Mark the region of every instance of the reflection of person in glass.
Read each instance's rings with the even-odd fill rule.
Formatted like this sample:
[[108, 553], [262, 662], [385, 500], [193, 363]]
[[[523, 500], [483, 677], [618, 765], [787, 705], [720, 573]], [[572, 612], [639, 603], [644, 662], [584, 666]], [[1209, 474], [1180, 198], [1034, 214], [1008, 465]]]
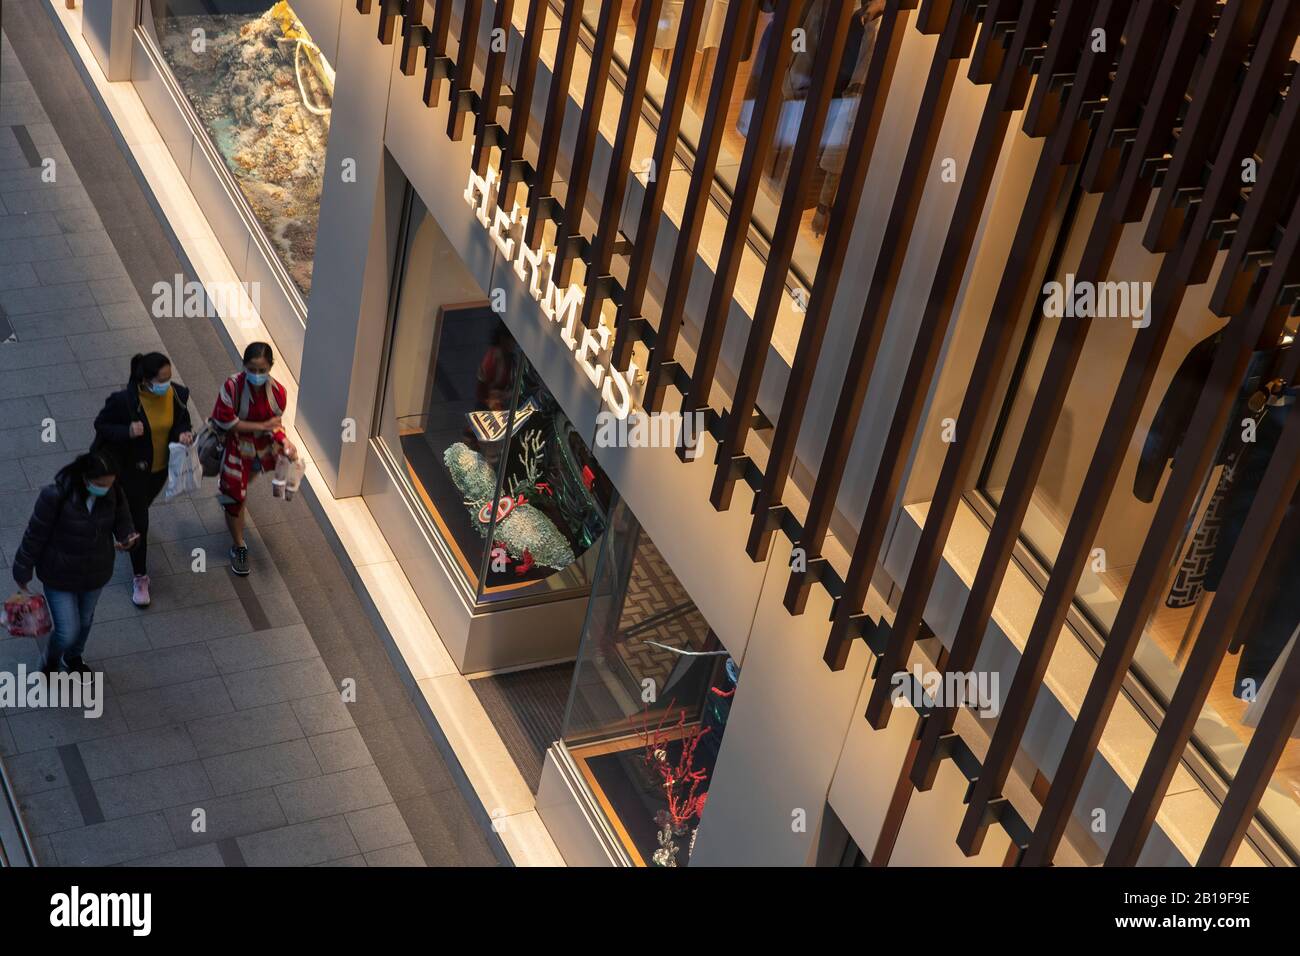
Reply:
[[[830, 210], [847, 157], [847, 144], [865, 85], [866, 75], [885, 0], [856, 0], [857, 11], [851, 20], [846, 45], [840, 64], [819, 152], [818, 168], [822, 177], [809, 192], [805, 207], [817, 206], [812, 228], [818, 236], [825, 232]], [[820, 38], [829, 9], [827, 0], [804, 0], [797, 19], [806, 41], [794, 52], [780, 87], [781, 109], [767, 175], [774, 183], [781, 183], [803, 119], [803, 107], [811, 87]], [[771, 59], [775, 18], [770, 19], [763, 33], [737, 121], [737, 130], [747, 137], [753, 110], [768, 73], [767, 65]], [[762, 0], [763, 11], [775, 10], [774, 0]]]
[[495, 411], [508, 410], [512, 397], [516, 367], [516, 346], [512, 336], [503, 322], [498, 322], [491, 335], [489, 345], [482, 358], [477, 375], [476, 397], [479, 407]]
[[[1296, 561], [1300, 556], [1300, 494], [1292, 502], [1269, 551], [1269, 558], [1260, 576], [1247, 615], [1240, 624], [1241, 650], [1234, 680], [1234, 695], [1248, 701], [1260, 696], [1267, 680], [1300, 626], [1300, 590], [1294, 586]], [[1294, 411], [1300, 388], [1287, 386], [1279, 380], [1268, 383], [1262, 391], [1262, 411], [1224, 507], [1224, 519], [1218, 547], [1211, 562], [1208, 589], [1217, 589], [1232, 553], [1237, 546], [1251, 547], [1251, 543], [1239, 540], [1249, 514], [1281, 436], [1284, 423]]]
[[847, 157], [848, 142], [864, 91], [867, 71], [875, 43], [880, 20], [884, 10], [884, 0], [863, 0], [851, 24], [847, 47], [840, 68], [836, 94], [828, 117], [819, 166], [826, 174], [820, 192], [812, 225], [814, 233], [820, 237], [827, 231], [830, 208], [835, 197]]

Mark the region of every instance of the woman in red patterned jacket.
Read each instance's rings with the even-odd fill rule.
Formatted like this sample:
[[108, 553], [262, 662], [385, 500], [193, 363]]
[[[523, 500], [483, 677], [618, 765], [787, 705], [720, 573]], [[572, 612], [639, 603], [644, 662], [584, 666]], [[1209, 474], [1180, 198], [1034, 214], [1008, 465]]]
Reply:
[[270, 377], [273, 355], [270, 345], [255, 341], [247, 347], [243, 355], [244, 370], [228, 379], [222, 387], [212, 415], [213, 424], [226, 431], [225, 453], [220, 474], [218, 499], [224, 507], [232, 542], [230, 553], [232, 572], [242, 576], [249, 574], [248, 550], [244, 538], [244, 507], [249, 483], [258, 472], [275, 470], [277, 458], [281, 451], [292, 460], [297, 460], [297, 451], [283, 430], [282, 418], [287, 402], [287, 394], [283, 386]]

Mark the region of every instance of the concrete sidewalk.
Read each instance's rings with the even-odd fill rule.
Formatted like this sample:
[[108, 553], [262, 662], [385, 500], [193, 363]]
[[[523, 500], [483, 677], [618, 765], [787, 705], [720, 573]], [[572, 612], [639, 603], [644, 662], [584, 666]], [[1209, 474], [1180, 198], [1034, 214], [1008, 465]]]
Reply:
[[[43, 864], [305, 865], [310, 863], [484, 865], [503, 859], [500, 843], [483, 824], [483, 810], [467, 803], [305, 501], [280, 502], [262, 480], [250, 495], [253, 576], [240, 580], [229, 573], [222, 516], [211, 492], [154, 506], [150, 534], [154, 606], [140, 612], [129, 601], [130, 568], [124, 557], [100, 603], [86, 658], [106, 675], [109, 696], [101, 719], [60, 711], [0, 711], [0, 749]], [[0, 569], [5, 576], [39, 487], [91, 440], [93, 418], [108, 391], [121, 386], [132, 353], [161, 348], [194, 393], [194, 414], [206, 416], [220, 381], [235, 368], [221, 340], [206, 319], [152, 319], [146, 307], [153, 283], [186, 272], [38, 0], [6, 3], [0, 110], [0, 331], [17, 339], [0, 346]], [[33, 640], [0, 638], [0, 668], [36, 664], [39, 654]], [[338, 688], [348, 678], [356, 684], [357, 703], [343, 704]], [[207, 557], [206, 572], [191, 571], [197, 548]], [[56, 441], [42, 442], [42, 422], [56, 425]], [[195, 809], [206, 813], [206, 830], [193, 833]], [[46, 159], [54, 159], [55, 182], [42, 181]]]

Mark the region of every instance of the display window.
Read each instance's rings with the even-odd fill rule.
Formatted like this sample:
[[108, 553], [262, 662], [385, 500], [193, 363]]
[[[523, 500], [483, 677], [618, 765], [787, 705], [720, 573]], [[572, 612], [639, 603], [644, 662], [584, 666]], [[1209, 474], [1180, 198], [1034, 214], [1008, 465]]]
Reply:
[[477, 289], [467, 277], [458, 285], [451, 277], [464, 270], [447, 259], [456, 255], [423, 204], [411, 194], [397, 279], [377, 438], [404, 471], [404, 480], [469, 591], [481, 602], [545, 595], [587, 586], [606, 520], [611, 486], [586, 445], [501, 320], [484, 299], [462, 301]]
[[334, 70], [288, 3], [263, 0], [145, 0], [144, 15], [150, 19], [162, 57], [291, 280], [305, 300], [310, 291], [335, 78]]
[[649, 866], [686, 866], [690, 859], [739, 677], [738, 669], [647, 534], [621, 500], [614, 506], [593, 588], [561, 738], [590, 791], [634, 863]]
[[[802, 201], [804, 210], [793, 264], [800, 283], [807, 288], [815, 271], [847, 156], [848, 143], [863, 97], [874, 93], [864, 87], [884, 4], [883, 0], [850, 0], [856, 7], [817, 156], [815, 175]], [[804, 107], [810, 90], [824, 19], [840, 0], [795, 0], [793, 51], [777, 90], [782, 102], [772, 148], [762, 172], [760, 204], [755, 213], [755, 225], [769, 240], [785, 187]], [[726, 191], [734, 186], [756, 104], [769, 74], [774, 45], [782, 41], [774, 22], [775, 0], [761, 0], [753, 6], [753, 15], [740, 25], [743, 32], [742, 58], [732, 97], [722, 118], [725, 136], [717, 176]], [[706, 116], [709, 93], [732, 0], [705, 0], [703, 22], [692, 65], [683, 135], [690, 138], [714, 118]], [[653, 36], [652, 78], [648, 90], [652, 102], [665, 86], [686, 0], [665, 0]], [[616, 51], [625, 68], [637, 28], [640, 0], [613, 0], [619, 4], [618, 30], [624, 41]], [[594, 28], [602, 2], [586, 0], [585, 19]]]
[[[1216, 592], [1298, 390], [1278, 376], [1295, 337], [1293, 326], [1257, 345], [1244, 378], [1232, 388], [1233, 407], [1224, 433], [1218, 436], [1214, 466], [1183, 526], [1180, 545], [1133, 659], [1137, 676], [1159, 708], [1168, 705]], [[1140, 308], [1131, 315], [1047, 315], [1041, 307], [1032, 319], [977, 491], [995, 509], [1005, 488], [1028, 417], [1033, 414], [1048, 353], [1063, 323], [1088, 321], [1087, 337], [1020, 534], [1031, 565], [1049, 570], [1056, 557], [1141, 321]], [[1208, 309], [1209, 285], [1188, 290], [1129, 446], [1077, 592], [1075, 607], [1087, 631], [1103, 642], [1114, 621], [1215, 358], [1223, 344], [1225, 320]], [[1216, 774], [1230, 779], [1240, 762], [1269, 689], [1294, 643], [1300, 623], [1295, 551], [1300, 520], [1294, 505], [1274, 546], [1245, 618], [1220, 668], [1195, 732], [1194, 747]], [[1293, 853], [1300, 845], [1300, 740], [1289, 741], [1260, 811]], [[1069, 289], [1066, 268], [1091, 223], [1073, 227], [1062, 262], [1048, 278]], [[1115, 262], [1141, 263], [1136, 246], [1143, 226], [1126, 228]], [[1153, 281], [1155, 260], [1150, 274], [1108, 278]]]

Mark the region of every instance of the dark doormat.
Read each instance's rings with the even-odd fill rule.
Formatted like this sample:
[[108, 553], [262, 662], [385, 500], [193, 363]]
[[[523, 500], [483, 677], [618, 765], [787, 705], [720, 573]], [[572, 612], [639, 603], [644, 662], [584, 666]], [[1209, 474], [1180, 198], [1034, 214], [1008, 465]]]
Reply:
[[574, 662], [472, 679], [470, 683], [533, 793], [539, 785], [545, 752], [560, 736], [565, 708], [575, 668]]

